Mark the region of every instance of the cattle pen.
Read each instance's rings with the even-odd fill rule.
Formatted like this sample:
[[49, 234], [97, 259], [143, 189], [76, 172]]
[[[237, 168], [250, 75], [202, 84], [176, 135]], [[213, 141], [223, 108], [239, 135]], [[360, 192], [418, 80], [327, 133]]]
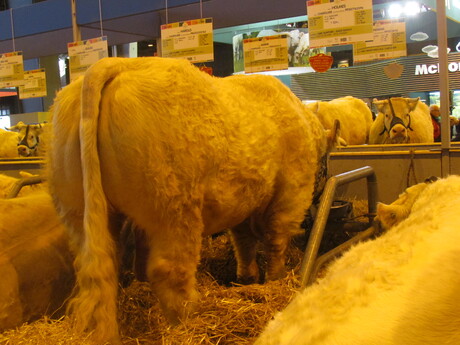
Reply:
[[[330, 154], [330, 175], [336, 175], [365, 166], [371, 166], [375, 171], [378, 183], [379, 202], [390, 202], [396, 199], [407, 187], [420, 182], [431, 176], [444, 177], [454, 174], [460, 174], [460, 145], [453, 143], [449, 149], [442, 149], [440, 143], [432, 143], [430, 144], [422, 144], [368, 145], [361, 145], [340, 147]], [[356, 181], [338, 188], [338, 196], [360, 199], [366, 199], [367, 193], [364, 182]]]
[[[122, 290], [119, 300], [119, 306], [125, 316], [120, 321], [123, 332], [122, 344], [130, 344], [148, 343], [153, 340], [169, 344], [251, 344], [274, 313], [284, 308], [301, 287], [302, 283], [294, 272], [298, 272], [304, 255], [305, 243], [292, 247], [288, 256], [289, 276], [277, 282], [270, 282], [264, 285], [236, 286], [229, 287], [234, 276], [235, 264], [229, 238], [225, 235], [204, 240], [204, 250], [198, 275], [199, 289], [205, 297], [196, 317], [185, 326], [171, 329], [160, 315], [158, 304], [146, 283], [137, 282]], [[329, 176], [335, 176], [368, 166], [375, 172], [378, 201], [387, 202], [395, 200], [408, 186], [421, 182], [429, 176], [442, 176], [446, 174], [442, 167], [442, 160], [445, 155], [439, 144], [400, 145], [367, 145], [340, 147], [332, 152], [330, 157]], [[35, 322], [0, 336], [0, 344], [15, 344], [54, 345], [57, 338], [69, 340], [68, 344], [92, 344], [85, 339], [76, 337], [69, 339], [70, 325], [67, 319], [55, 322], [46, 317]], [[41, 157], [33, 158], [7, 159], [0, 160], [0, 173], [18, 178], [21, 171], [40, 175], [45, 162]], [[341, 199], [364, 200], [368, 199], [368, 187], [363, 179], [338, 186], [334, 196]], [[449, 170], [447, 174], [458, 174], [460, 170], [460, 146], [454, 145], [446, 151], [449, 161]]]
[[[372, 167], [377, 175], [379, 202], [390, 202], [396, 199], [401, 192], [410, 185], [420, 182], [430, 176], [444, 177], [453, 174], [460, 174], [460, 144], [453, 143], [449, 149], [442, 149], [440, 143], [433, 143], [429, 144], [414, 144], [376, 145], [352, 145], [345, 147], [338, 147], [330, 154], [330, 176], [339, 174], [366, 166]], [[40, 157], [24, 157], [20, 158], [6, 158], [0, 159], [0, 173], [14, 177], [20, 177], [19, 172], [24, 171], [33, 174], [41, 174], [45, 160]], [[348, 185], [341, 186], [336, 193], [341, 197], [346, 197], [360, 199], [367, 199], [366, 185], [358, 180]], [[442, 160], [448, 159], [448, 169], [443, 168]]]
[[41, 175], [44, 163], [44, 159], [40, 157], [22, 157], [20, 158], [4, 158], [0, 159], [0, 173], [6, 175], [14, 177], [20, 177], [19, 172], [24, 171], [34, 175]]

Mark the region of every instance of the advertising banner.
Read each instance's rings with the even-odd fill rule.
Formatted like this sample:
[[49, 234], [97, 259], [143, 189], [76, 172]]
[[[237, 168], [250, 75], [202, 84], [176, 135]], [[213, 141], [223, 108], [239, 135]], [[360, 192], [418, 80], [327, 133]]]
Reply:
[[245, 73], [252, 73], [266, 71], [279, 70], [288, 69], [288, 50], [287, 46], [288, 34], [280, 34], [282, 35], [277, 35], [254, 38], [243, 39], [244, 63], [244, 67]]
[[72, 81], [84, 74], [89, 67], [96, 62], [101, 59], [108, 56], [108, 47], [107, 36], [68, 43], [68, 49], [70, 72], [70, 80]]
[[308, 0], [307, 6], [310, 40], [310, 48], [326, 47], [338, 45], [351, 44], [360, 41], [372, 40], [373, 26], [373, 17], [372, 0]]
[[0, 88], [12, 87], [16, 87], [24, 83], [23, 78], [24, 73], [23, 60], [23, 56], [21, 51], [15, 51], [17, 52], [12, 52], [0, 54]]
[[39, 97], [45, 97], [47, 94], [46, 80], [46, 76], [45, 69], [41, 67], [41, 69], [32, 70], [24, 72], [24, 85], [19, 86], [19, 98], [22, 99], [32, 98]]
[[358, 42], [353, 45], [353, 59], [355, 63], [358, 62], [374, 60], [395, 58], [405, 56], [407, 55], [406, 44], [406, 27], [404, 19], [396, 19], [394, 20], [379, 20], [374, 22], [373, 39], [370, 41]]
[[213, 46], [213, 27], [212, 18], [204, 18], [161, 25], [161, 53], [162, 57], [180, 58], [188, 60], [193, 63], [214, 61]]

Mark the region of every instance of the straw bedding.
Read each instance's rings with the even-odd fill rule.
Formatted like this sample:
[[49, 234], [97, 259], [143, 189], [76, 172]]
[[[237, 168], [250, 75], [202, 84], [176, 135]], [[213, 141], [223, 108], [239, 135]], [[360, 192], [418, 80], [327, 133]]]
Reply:
[[[306, 242], [305, 232], [301, 231], [293, 240], [287, 256], [288, 275], [279, 281], [243, 286], [233, 283], [235, 279], [236, 266], [229, 236], [226, 232], [222, 235], [203, 239], [202, 258], [197, 277], [201, 299], [196, 311], [181, 325], [174, 327], [169, 326], [160, 312], [159, 305], [148, 284], [134, 280], [128, 287], [120, 289], [119, 304], [119, 321], [123, 345], [153, 344], [170, 345], [220, 344], [237, 345], [252, 344], [274, 314], [285, 307], [299, 288], [298, 272]], [[0, 334], [0, 345], [55, 345], [59, 344], [74, 345], [93, 345], [87, 334], [72, 334], [70, 320], [65, 317], [55, 321], [47, 316], [39, 320]], [[353, 201], [354, 214], [362, 214], [367, 212], [367, 205]], [[259, 255], [261, 270], [264, 271], [264, 258], [261, 250]], [[340, 243], [326, 243], [326, 246], [335, 246]], [[322, 245], [322, 251], [328, 250]]]

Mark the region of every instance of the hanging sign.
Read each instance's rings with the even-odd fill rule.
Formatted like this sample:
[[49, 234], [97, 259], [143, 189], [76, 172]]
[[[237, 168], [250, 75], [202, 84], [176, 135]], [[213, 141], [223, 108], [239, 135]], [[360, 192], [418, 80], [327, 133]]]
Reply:
[[287, 34], [280, 34], [282, 35], [277, 35], [254, 38], [243, 39], [244, 65], [245, 73], [252, 73], [266, 71], [279, 70], [288, 69], [288, 50], [287, 46], [288, 36]]
[[14, 87], [24, 84], [23, 77], [24, 72], [23, 61], [23, 56], [21, 50], [16, 52], [12, 52], [0, 54], [0, 88], [10, 87]]
[[370, 41], [358, 42], [353, 45], [353, 58], [354, 62], [358, 62], [383, 59], [397, 58], [407, 55], [406, 46], [406, 27], [404, 19], [397, 19], [393, 20], [379, 20], [374, 22], [373, 39]]
[[46, 81], [46, 77], [45, 68], [40, 69], [32, 70], [24, 72], [24, 85], [19, 86], [19, 98], [24, 99], [38, 97], [45, 97], [47, 94]]
[[161, 53], [162, 57], [180, 58], [188, 60], [193, 63], [214, 61], [213, 46], [213, 27], [212, 18], [206, 18], [161, 25]]
[[108, 47], [107, 36], [68, 43], [69, 66], [70, 72], [70, 80], [72, 81], [76, 79], [81, 75], [83, 75], [90, 66], [99, 60], [105, 57], [108, 57]]
[[332, 56], [321, 53], [316, 55], [309, 58], [309, 62], [311, 67], [317, 72], [325, 72], [331, 68], [333, 62], [333, 58]]
[[310, 48], [326, 47], [331, 46], [349, 44], [360, 41], [372, 40], [373, 26], [373, 17], [372, 0], [309, 0], [307, 3], [308, 21], [310, 38]]

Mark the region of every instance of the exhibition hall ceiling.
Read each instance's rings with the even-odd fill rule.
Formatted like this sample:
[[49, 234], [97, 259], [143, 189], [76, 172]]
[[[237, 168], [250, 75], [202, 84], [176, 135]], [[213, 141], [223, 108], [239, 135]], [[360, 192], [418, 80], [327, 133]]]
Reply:
[[[167, 10], [163, 9], [152, 11], [129, 13], [121, 11], [118, 15], [100, 22], [97, 6], [97, 1], [79, 0], [76, 4], [87, 1], [93, 7], [90, 12], [94, 18], [80, 25], [82, 39], [98, 37], [102, 34], [107, 36], [109, 45], [116, 45], [149, 40], [153, 40], [160, 37], [160, 24], [169, 23], [203, 17], [212, 17], [215, 30], [215, 41], [231, 44], [233, 35], [240, 29], [252, 28], [256, 26], [277, 27], [293, 22], [306, 21], [306, 14], [305, 1], [293, 0], [266, 0], [262, 2], [258, 0], [249, 0], [239, 1], [236, 7], [234, 1], [222, 0], [175, 0], [178, 6], [172, 6]], [[42, 25], [47, 24], [49, 28], [33, 34], [20, 34], [23, 25], [34, 27], [34, 23], [26, 23], [15, 28], [16, 38], [12, 40], [10, 34], [10, 19], [7, 11], [0, 12], [0, 53], [15, 50], [23, 51], [24, 59], [58, 54], [67, 52], [67, 43], [74, 41], [71, 23], [69, 27], [70, 9], [42, 13], [36, 10], [45, 6], [64, 5], [69, 6], [69, 0], [48, 0], [29, 6], [33, 20]], [[418, 23], [416, 19], [408, 19], [411, 26], [421, 25], [430, 37], [436, 37], [436, 24], [431, 22]], [[447, 24], [449, 37], [458, 36], [459, 24], [448, 19]], [[374, 12], [392, 3], [404, 3], [401, 1], [373, 0]], [[51, 26], [63, 21], [63, 17], [66, 22], [54, 30]], [[106, 0], [101, 4], [115, 6], [116, 2]], [[109, 12], [103, 8], [102, 14]], [[147, 4], [147, 0], [138, 0]], [[170, 0], [169, 4], [174, 3], [174, 0]]]

